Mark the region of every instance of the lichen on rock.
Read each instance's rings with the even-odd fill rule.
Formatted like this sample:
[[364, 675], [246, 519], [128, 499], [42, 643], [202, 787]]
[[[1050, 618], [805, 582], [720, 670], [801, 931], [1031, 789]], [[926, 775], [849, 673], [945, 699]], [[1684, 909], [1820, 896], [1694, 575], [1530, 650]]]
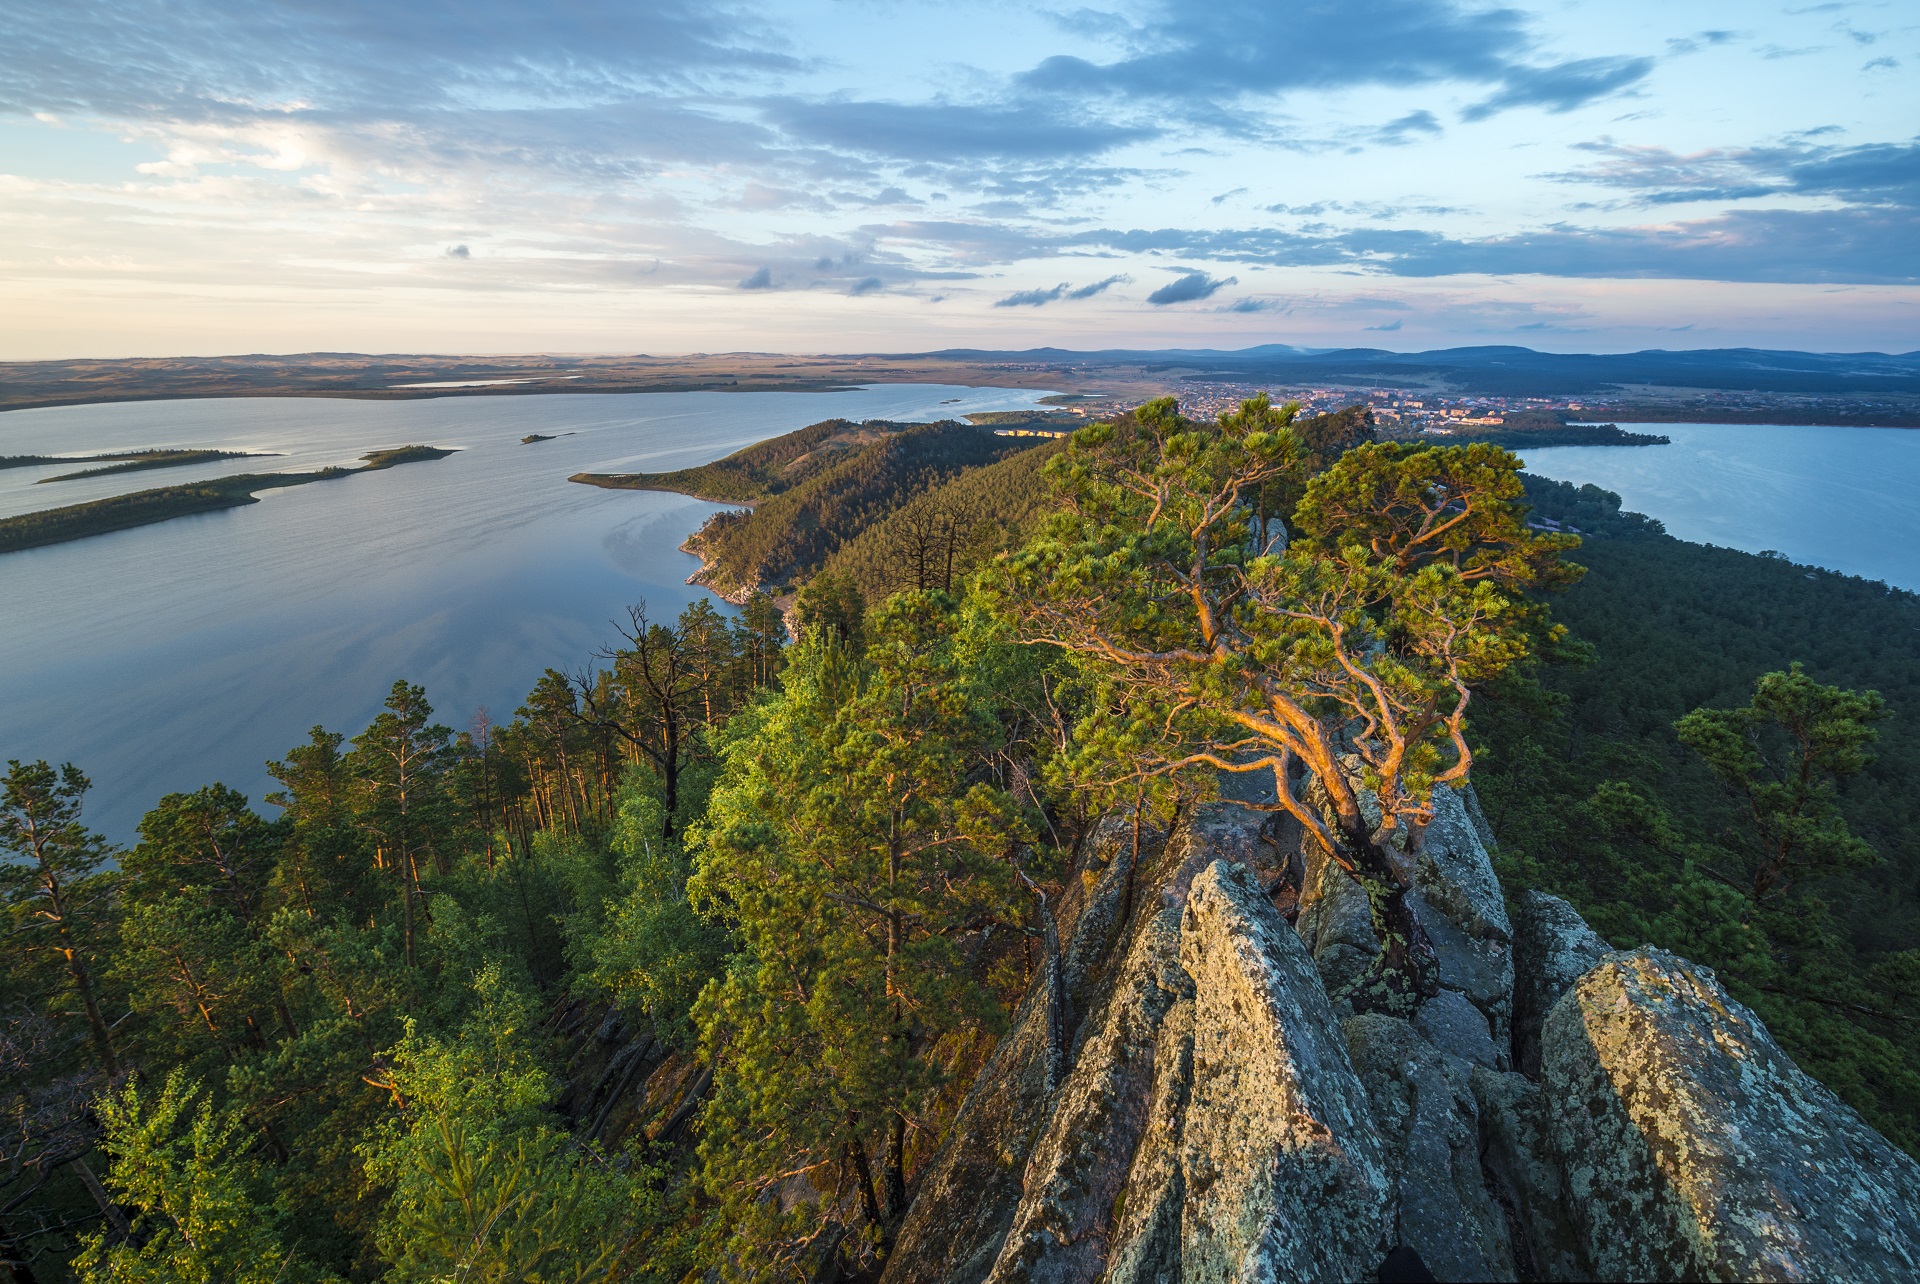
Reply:
[[1546, 1020], [1542, 1040], [1542, 1086], [1551, 1140], [1566, 1166], [1568, 1205], [1582, 1228], [1590, 1264], [1602, 1279], [1654, 1279], [1906, 1281], [1920, 1274], [1920, 1167], [1787, 1058], [1755, 1015], [1730, 997], [1710, 971], [1652, 947], [1607, 956], [1559, 1000]]
[[1181, 928], [1181, 962], [1194, 981], [1194, 1079], [1181, 1150], [1186, 1189], [1182, 1228], [1182, 1280], [1351, 1280], [1371, 1274], [1384, 1253], [1389, 1180], [1366, 1093], [1355, 1074], [1310, 956], [1243, 867], [1216, 861], [1194, 879]]

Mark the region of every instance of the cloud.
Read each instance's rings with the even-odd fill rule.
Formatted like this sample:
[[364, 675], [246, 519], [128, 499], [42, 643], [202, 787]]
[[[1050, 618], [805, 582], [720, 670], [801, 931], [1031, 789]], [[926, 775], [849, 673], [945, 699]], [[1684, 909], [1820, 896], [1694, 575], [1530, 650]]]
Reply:
[[452, 259], [465, 260], [471, 257], [470, 248], [465, 244], [458, 244], [448, 248], [445, 252], [445, 256]]
[[880, 291], [884, 288], [884, 283], [880, 277], [874, 276], [868, 276], [858, 280], [851, 285], [847, 291], [849, 295], [857, 297]]
[[1859, 145], [1850, 147], [1796, 145], [1765, 148], [1713, 149], [1679, 155], [1663, 147], [1618, 145], [1605, 140], [1577, 146], [1602, 158], [1595, 166], [1545, 177], [1635, 191], [1649, 204], [1692, 200], [1731, 200], [1786, 194], [1835, 197], [1862, 204], [1900, 203], [1920, 206], [1920, 139], [1905, 143]]
[[1387, 123], [1374, 133], [1375, 141], [1388, 145], [1404, 145], [1412, 141], [1410, 135], [1417, 134], [1436, 135], [1444, 132], [1433, 112], [1419, 109]]
[[1068, 289], [1068, 283], [1063, 282], [1050, 288], [1020, 291], [997, 300], [992, 306], [1000, 308], [1022, 306], [1040, 306], [1057, 300], [1064, 296]]
[[1165, 306], [1208, 298], [1220, 289], [1237, 282], [1235, 277], [1215, 278], [1202, 271], [1191, 271], [1147, 295], [1147, 303], [1157, 306]]
[[1251, 313], [1281, 310], [1283, 304], [1281, 300], [1268, 298], [1247, 297], [1235, 301], [1224, 309], [1228, 312], [1241, 313]]
[[56, 7], [23, 6], [9, 14], [9, 55], [0, 66], [0, 104], [101, 111], [136, 116], [159, 112], [192, 118], [226, 119], [290, 107], [357, 114], [391, 114], [422, 106], [438, 109], [581, 101], [582, 94], [602, 100], [694, 81], [713, 72], [799, 68], [772, 29], [743, 10], [689, 0], [576, 0], [560, 11], [508, 0], [329, 0], [328, 4], [269, 5], [247, 0], [76, 0]]
[[1132, 125], [1081, 117], [1052, 102], [1038, 101], [1002, 106], [938, 103], [920, 104], [851, 100], [812, 101], [788, 97], [763, 103], [764, 117], [788, 134], [803, 141], [890, 159], [945, 162], [986, 159], [1052, 160], [1093, 156], [1125, 144], [1157, 137], [1159, 129], [1148, 125]]
[[765, 266], [761, 266], [752, 274], [738, 282], [737, 288], [744, 290], [763, 290], [773, 288], [774, 284], [772, 274], [769, 268]]
[[1361, 327], [1365, 331], [1388, 332], [1397, 332], [1402, 329], [1403, 319], [1397, 318], [1387, 323]]
[[1188, 117], [1233, 132], [1259, 134], [1262, 126], [1247, 110], [1249, 98], [1367, 85], [1418, 85], [1449, 81], [1502, 86], [1468, 113], [1471, 120], [1522, 105], [1564, 111], [1642, 80], [1654, 64], [1652, 58], [1609, 55], [1544, 64], [1537, 62], [1538, 44], [1525, 14], [1513, 8], [1469, 6], [1445, 0], [1228, 0], [1159, 0], [1152, 18], [1125, 32], [1126, 56], [1104, 64], [1071, 54], [1048, 57], [1017, 79], [1023, 88], [1062, 95], [1108, 94], [1124, 100], [1157, 98], [1185, 104]]
[[1537, 106], [1558, 114], [1569, 111], [1595, 99], [1611, 95], [1645, 78], [1654, 66], [1653, 58], [1611, 56], [1573, 60], [1546, 67], [1514, 68], [1504, 75], [1505, 87], [1468, 108], [1463, 118], [1475, 122], [1514, 107]]
[[[1567, 223], [1491, 236], [1464, 239], [1415, 228], [1218, 228], [1098, 229], [1056, 234], [963, 225], [975, 245], [990, 245], [1003, 261], [1099, 251], [1279, 267], [1332, 267], [1382, 275], [1419, 278], [1464, 275], [1674, 279], [1798, 283], [1920, 284], [1920, 208], [1888, 202], [1822, 210], [1732, 210], [1714, 217], [1672, 223], [1606, 227]], [[1902, 155], [1851, 155], [1852, 171], [1822, 175], [1820, 181], [1832, 184], [1892, 184], [1900, 178]], [[1160, 305], [1207, 297], [1234, 278], [1217, 279], [1200, 269], [1180, 268], [1181, 278], [1154, 292], [1147, 301]], [[938, 225], [897, 225], [891, 231], [939, 239]]]
[[1131, 283], [1131, 277], [1125, 274], [1116, 274], [1070, 291], [1066, 297], [1075, 300], [1081, 300], [1093, 297], [1118, 284]]
[[993, 306], [997, 308], [1025, 306], [1040, 306], [1063, 299], [1083, 300], [1097, 296], [1116, 284], [1128, 282], [1132, 279], [1124, 274], [1117, 274], [1078, 288], [1072, 288], [1068, 281], [1046, 288], [1038, 288], [1016, 292], [995, 301]]

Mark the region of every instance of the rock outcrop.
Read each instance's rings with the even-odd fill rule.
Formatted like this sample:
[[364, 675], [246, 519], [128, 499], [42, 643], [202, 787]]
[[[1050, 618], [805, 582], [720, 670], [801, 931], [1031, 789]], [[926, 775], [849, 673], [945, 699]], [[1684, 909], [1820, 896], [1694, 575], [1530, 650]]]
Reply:
[[1437, 790], [1434, 822], [1404, 858], [1415, 882], [1411, 901], [1437, 951], [1439, 990], [1404, 1016], [1354, 1012], [1346, 993], [1377, 953], [1366, 895], [1290, 827], [1228, 803], [1201, 807], [1166, 837], [1112, 817], [1098, 827], [1055, 920], [1057, 946], [924, 1174], [885, 1271], [886, 1284], [1371, 1279], [1415, 1260], [1443, 1279], [1904, 1279], [1920, 1271], [1920, 1168], [1797, 1068], [1708, 972], [1654, 950], [1615, 953], [1564, 900], [1527, 892], [1508, 910], [1490, 860], [1491, 836], [1470, 791]]
[[1181, 929], [1180, 962], [1194, 984], [1192, 1082], [1180, 1158], [1185, 1180], [1180, 1279], [1191, 1281], [1343, 1281], [1366, 1275], [1383, 1257], [1390, 1186], [1367, 1092], [1355, 1074], [1310, 956], [1244, 867], [1216, 860], [1194, 881]]
[[1710, 971], [1651, 947], [1610, 955], [1580, 978], [1548, 1015], [1542, 1038], [1542, 1088], [1551, 1142], [1565, 1164], [1566, 1192], [1592, 1266], [1601, 1278], [1755, 1280], [1830, 1279], [1904, 1281], [1920, 1275], [1920, 1165], [1884, 1140], [1853, 1111], [1791, 1062], [1752, 1013], [1730, 998]]

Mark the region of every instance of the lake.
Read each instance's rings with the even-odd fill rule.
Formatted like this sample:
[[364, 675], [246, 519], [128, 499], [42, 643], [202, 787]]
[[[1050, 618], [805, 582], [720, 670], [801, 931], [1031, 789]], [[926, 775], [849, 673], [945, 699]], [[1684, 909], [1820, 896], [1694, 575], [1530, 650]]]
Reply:
[[1920, 591], [1920, 430], [1778, 425], [1626, 424], [1629, 431], [1669, 436], [1672, 445], [1645, 447], [1557, 447], [1524, 451], [1528, 471], [1577, 484], [1591, 483], [1621, 495], [1625, 508], [1659, 519], [1677, 538], [1755, 552], [1774, 550], [1795, 561]]
[[[0, 758], [71, 760], [93, 777], [88, 823], [122, 842], [161, 794], [222, 780], [257, 800], [273, 786], [262, 765], [301, 741], [315, 723], [353, 736], [375, 715], [395, 678], [424, 684], [442, 722], [461, 730], [482, 705], [504, 723], [545, 668], [577, 669], [615, 635], [609, 621], [639, 599], [668, 618], [705, 591], [684, 584], [699, 563], [677, 546], [716, 506], [670, 494], [606, 490], [565, 481], [579, 471], [658, 471], [691, 466], [831, 416], [915, 421], [1032, 406], [1043, 392], [933, 385], [888, 385], [821, 393], [529, 394], [387, 402], [318, 398], [185, 400], [51, 408], [0, 413], [0, 454], [88, 454], [150, 446], [275, 452], [278, 456], [41, 485], [36, 480], [86, 464], [0, 470], [0, 514], [13, 514], [216, 475], [353, 465], [368, 450], [417, 443], [457, 448], [447, 459], [261, 494], [260, 503], [0, 557]], [[522, 445], [536, 431], [555, 439]]]

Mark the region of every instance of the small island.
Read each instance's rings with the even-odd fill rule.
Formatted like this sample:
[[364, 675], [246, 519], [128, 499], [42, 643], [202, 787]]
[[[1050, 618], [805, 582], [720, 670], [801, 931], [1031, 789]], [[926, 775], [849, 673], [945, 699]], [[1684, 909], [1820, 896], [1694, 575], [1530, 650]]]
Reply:
[[257, 503], [257, 492], [343, 478], [413, 462], [443, 459], [454, 451], [420, 444], [369, 452], [361, 457], [366, 463], [359, 469], [332, 467], [311, 472], [244, 474], [158, 488], [0, 519], [0, 555], [169, 520], [173, 518]]
[[556, 438], [552, 435], [535, 433], [524, 435], [521, 439], [521, 444], [532, 444], [538, 442], [552, 440]]

